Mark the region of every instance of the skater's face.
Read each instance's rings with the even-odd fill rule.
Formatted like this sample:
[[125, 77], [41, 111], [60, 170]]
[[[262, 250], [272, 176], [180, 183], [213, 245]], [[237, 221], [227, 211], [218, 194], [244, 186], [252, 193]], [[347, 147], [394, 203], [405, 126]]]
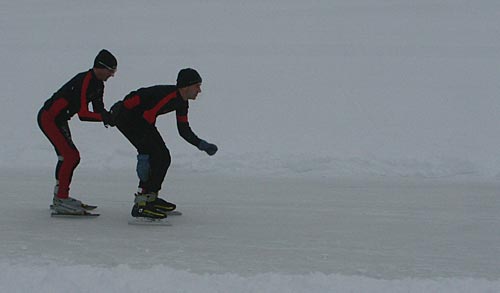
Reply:
[[197, 83], [192, 85], [181, 89], [181, 94], [184, 100], [195, 100], [198, 94], [201, 93], [201, 83]]
[[117, 70], [116, 69], [100, 68], [94, 68], [94, 72], [97, 78], [98, 79], [102, 81], [107, 81], [109, 78], [114, 76]]

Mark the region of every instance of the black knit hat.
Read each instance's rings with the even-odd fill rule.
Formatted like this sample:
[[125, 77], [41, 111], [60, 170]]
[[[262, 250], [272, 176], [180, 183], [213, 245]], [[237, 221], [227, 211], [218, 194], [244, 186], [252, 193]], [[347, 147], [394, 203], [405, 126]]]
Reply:
[[106, 49], [102, 49], [95, 58], [94, 63], [94, 68], [105, 68], [111, 70], [116, 70], [117, 66], [117, 59], [107, 50]]
[[194, 84], [201, 83], [202, 79], [198, 72], [195, 70], [190, 68], [186, 68], [179, 71], [177, 79], [177, 87], [180, 88], [187, 87]]

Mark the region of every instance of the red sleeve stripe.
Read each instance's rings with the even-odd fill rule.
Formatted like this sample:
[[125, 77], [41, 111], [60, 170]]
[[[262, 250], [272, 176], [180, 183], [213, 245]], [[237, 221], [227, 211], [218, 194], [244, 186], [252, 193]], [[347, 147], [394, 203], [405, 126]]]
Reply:
[[83, 81], [81, 93], [81, 98], [80, 96], [81, 102], [80, 109], [77, 115], [81, 118], [87, 118], [94, 119], [100, 121], [103, 119], [99, 113], [94, 113], [89, 111], [88, 107], [87, 98], [87, 92], [90, 81], [92, 77], [90, 70], [85, 77]]
[[125, 100], [124, 103], [125, 108], [130, 110], [134, 108], [140, 104], [140, 96], [138, 95], [136, 95], [132, 97]]
[[150, 123], [150, 124], [154, 124], [155, 121], [159, 111], [160, 111], [163, 106], [167, 104], [170, 100], [174, 99], [177, 95], [176, 91], [175, 91], [171, 93], [162, 98], [152, 109], [145, 111], [144, 111], [143, 115], [144, 119]]
[[177, 122], [187, 123], [188, 122], [188, 118], [187, 115], [181, 116], [178, 115], [177, 118]]

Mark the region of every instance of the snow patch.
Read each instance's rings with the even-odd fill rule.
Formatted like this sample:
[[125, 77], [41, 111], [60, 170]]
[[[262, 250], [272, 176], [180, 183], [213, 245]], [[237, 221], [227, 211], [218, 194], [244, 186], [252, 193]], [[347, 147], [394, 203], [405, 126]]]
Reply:
[[[55, 263], [50, 263], [34, 265], [0, 263], [0, 282], [5, 290], [10, 287], [9, 291], [22, 292], [56, 293], [61, 292], [101, 292], [116, 293], [137, 292], [201, 292], [205, 293], [218, 292], [270, 292], [308, 292], [312, 293], [337, 292], [436, 292], [444, 293], [449, 292], [497, 292], [500, 288], [500, 281], [492, 281], [481, 279], [463, 279], [453, 278], [419, 279], [385, 280], [357, 276], [329, 275], [317, 272], [304, 275], [290, 275], [274, 273], [266, 273], [249, 276], [241, 276], [232, 273], [218, 274], [197, 274], [186, 271], [176, 270], [164, 265], [156, 265], [149, 268], [135, 268], [128, 265], [120, 265], [112, 267], [100, 267], [85, 265], [78, 265], [66, 266]], [[18, 276], [25, 276], [21, 281]]]

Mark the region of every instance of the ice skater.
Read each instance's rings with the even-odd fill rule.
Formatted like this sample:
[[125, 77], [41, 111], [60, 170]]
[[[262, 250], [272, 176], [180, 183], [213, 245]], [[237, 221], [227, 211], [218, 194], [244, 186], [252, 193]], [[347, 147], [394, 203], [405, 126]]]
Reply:
[[[72, 140], [70, 129], [67, 123], [76, 113], [81, 121], [90, 121], [103, 122], [105, 126], [113, 125], [110, 113], [105, 109], [103, 100], [104, 82], [115, 75], [117, 68], [117, 60], [109, 51], [102, 49], [95, 58], [93, 66], [90, 70], [79, 73], [66, 83], [45, 102], [38, 114], [38, 125], [54, 147], [58, 160], [55, 172], [56, 184], [54, 189], [53, 206], [55, 213], [80, 215], [85, 214], [87, 209], [96, 208], [84, 204], [79, 200], [69, 196], [70, 185], [74, 171], [80, 161], [80, 154]], [[92, 111], [89, 110], [88, 103], [92, 103]]]
[[131, 212], [132, 216], [138, 218], [161, 219], [165, 218], [168, 212], [172, 211], [176, 208], [175, 204], [166, 201], [158, 197], [158, 193], [161, 187], [171, 162], [171, 157], [163, 139], [155, 125], [156, 120], [159, 115], [175, 111], [178, 131], [185, 140], [211, 156], [217, 152], [217, 146], [197, 137], [190, 127], [188, 120], [188, 112], [189, 100], [194, 100], [201, 91], [202, 79], [196, 70], [188, 68], [179, 71], [176, 85], [158, 85], [139, 89], [128, 94], [123, 100], [116, 103], [111, 109], [117, 128], [132, 144], [137, 149], [137, 174], [139, 178], [139, 189], [135, 196], [134, 204]]

